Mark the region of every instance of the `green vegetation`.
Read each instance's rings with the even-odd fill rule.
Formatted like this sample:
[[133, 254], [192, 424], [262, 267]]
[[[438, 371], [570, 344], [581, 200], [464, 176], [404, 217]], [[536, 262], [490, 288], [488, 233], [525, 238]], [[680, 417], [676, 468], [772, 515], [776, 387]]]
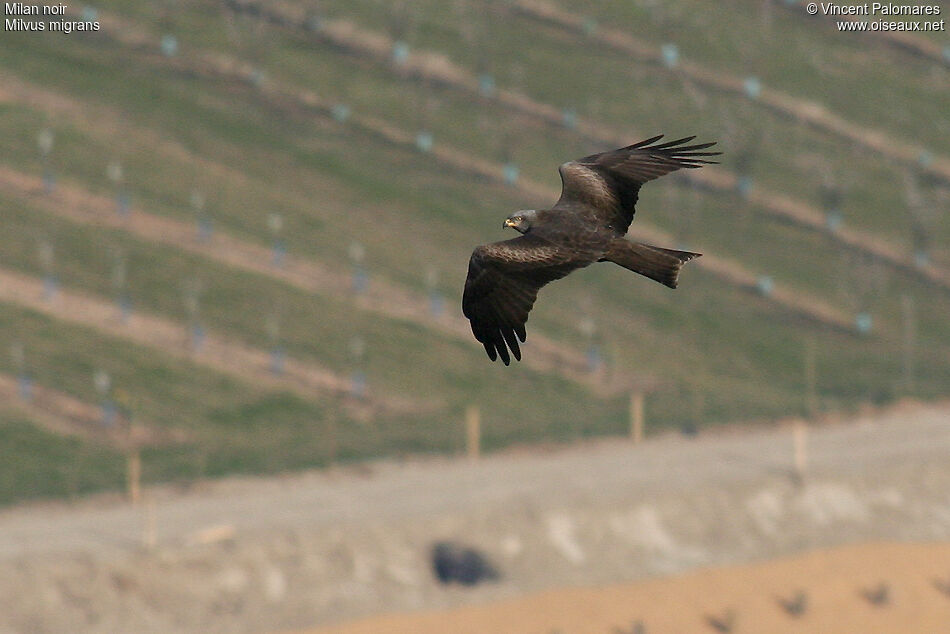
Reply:
[[69, 497], [98, 491], [119, 489], [124, 484], [124, 463], [122, 457], [115, 452], [98, 445], [74, 438], [67, 438], [44, 431], [31, 423], [21, 414], [2, 409], [0, 413], [0, 505], [31, 499]]
[[[710, 11], [704, 0], [687, 0], [645, 8], [644, 3], [590, 3], [583, 8], [599, 23], [618, 29], [657, 46], [674, 41], [681, 50], [682, 57], [706, 67], [743, 77], [755, 75], [767, 86], [826, 105], [829, 109], [853, 122], [886, 130], [897, 137], [920, 142], [944, 154], [950, 152], [950, 137], [934, 134], [934, 128], [950, 107], [950, 95], [946, 90], [947, 68], [883, 44], [877, 36], [839, 33], [833, 21], [807, 17], [802, 6], [786, 10], [777, 3], [771, 7], [771, 21], [763, 13], [764, 2], [754, 6], [735, 6], [726, 11]], [[556, 4], [569, 11], [578, 11], [571, 3], [555, 0]]]
[[[455, 314], [471, 246], [500, 238], [499, 221], [511, 209], [545, 204], [519, 191], [443, 164], [438, 159], [302, 105], [283, 91], [309, 91], [407, 132], [431, 130], [437, 142], [499, 164], [509, 151], [525, 177], [556, 187], [556, 163], [596, 149], [575, 133], [450, 86], [420, 84], [382, 63], [328, 46], [302, 30], [261, 26], [210, 1], [175, 5], [109, 0], [101, 8], [155, 41], [155, 48], [127, 45], [109, 36], [0, 38], [0, 66], [10, 78], [10, 96], [0, 107], [1, 167], [38, 176], [42, 169], [36, 135], [47, 125], [56, 133], [49, 164], [62, 189], [115, 197], [105, 166], [121, 159], [134, 210], [193, 224], [192, 190], [204, 191], [215, 230], [260, 246], [272, 246], [267, 216], [279, 212], [285, 224], [280, 236], [290, 253], [348, 274], [352, 243], [365, 246], [371, 285], [409, 289], [424, 298], [430, 268], [449, 311]], [[7, 348], [23, 342], [34, 379], [86, 401], [97, 402], [91, 373], [101, 367], [130, 395], [137, 418], [188, 430], [187, 442], [144, 452], [145, 478], [153, 482], [237, 473], [265, 473], [403, 453], [458, 451], [462, 442], [461, 418], [468, 404], [481, 405], [486, 447], [624, 432], [627, 395], [598, 398], [581, 384], [525, 364], [507, 369], [489, 364], [478, 344], [432, 326], [366, 309], [352, 294], [312, 294], [268, 275], [227, 266], [204, 255], [67, 219], [34, 193], [0, 192], [0, 267], [38, 277], [44, 273], [36, 248], [45, 239], [55, 246], [55, 272], [65, 287], [108, 302], [115, 298], [112, 269], [118, 255], [126, 259], [133, 308], [184, 325], [183, 285], [202, 280], [201, 323], [226, 339], [267, 351], [274, 343], [267, 316], [280, 314], [280, 344], [291, 358], [330, 369], [345, 378], [364, 368], [372, 392], [436, 404], [435, 410], [358, 422], [336, 398], [269, 390], [239, 372], [226, 376], [178, 354], [128, 343], [118, 328], [103, 334], [9, 304], [0, 304], [0, 372], [16, 372]], [[857, 258], [833, 239], [767, 218], [736, 194], [697, 192], [673, 178], [648, 186], [640, 198], [641, 217], [689, 247], [725, 257], [852, 315], [866, 309], [874, 315], [874, 334], [864, 337], [822, 327], [692, 265], [675, 293], [610, 266], [591, 267], [541, 293], [528, 333], [541, 333], [581, 354], [596, 345], [608, 372], [652, 376], [661, 387], [646, 400], [652, 430], [804, 413], [804, 342], [816, 340], [820, 406], [836, 410], [909, 394], [937, 397], [950, 387], [950, 295], [886, 265]], [[632, 64], [621, 54], [510, 11], [499, 2], [481, 19], [484, 2], [446, 3], [424, 0], [411, 18], [410, 45], [445, 55], [472, 77], [490, 69], [499, 85], [622, 131], [631, 138], [658, 130], [722, 139], [727, 167], [744, 146], [757, 146], [755, 177], [760, 186], [816, 206], [824, 177], [845, 185], [846, 222], [910, 250], [910, 233], [902, 178], [890, 161], [752, 105], [739, 96], [705, 91], [656, 66]], [[684, 56], [742, 76], [750, 54], [762, 79], [794, 95], [827, 102], [837, 113], [908, 139], [926, 138], [922, 121], [938, 114], [947, 95], [931, 98], [928, 71], [823, 31], [777, 9], [772, 29], [789, 29], [798, 42], [787, 60], [758, 35], [745, 43], [725, 35], [733, 8], [711, 17], [710, 33], [681, 44]], [[38, 455], [34, 467], [56, 484], [60, 462], [75, 465], [74, 492], [52, 483], [49, 489], [0, 492], [0, 501], [120, 487], [115, 455], [68, 440], [49, 441], [14, 418], [2, 429]], [[327, 14], [387, 34], [397, 21], [379, 1], [320, 2]], [[916, 379], [912, 390], [903, 381], [901, 299], [904, 293], [917, 301]], [[605, 5], [595, 17], [658, 44], [671, 29], [650, 29], [639, 8]], [[202, 62], [209, 53], [241, 59], [265, 71], [262, 86], [208, 73]], [[841, 56], [849, 77], [824, 97], [806, 44]], [[900, 96], [903, 109], [855, 102], [841, 85]], [[657, 13], [660, 25], [683, 21], [684, 34], [697, 29], [683, 2]], [[180, 55], [170, 60], [158, 52], [159, 37], [168, 30], [180, 37]], [[950, 223], [938, 216], [932, 225], [934, 242], [950, 237]], [[366, 342], [366, 358], [356, 361], [349, 344], [357, 336]], [[578, 326], [587, 317], [597, 326], [590, 338]], [[937, 249], [934, 260], [947, 264], [947, 252]], [[479, 45], [490, 28], [492, 46]]]

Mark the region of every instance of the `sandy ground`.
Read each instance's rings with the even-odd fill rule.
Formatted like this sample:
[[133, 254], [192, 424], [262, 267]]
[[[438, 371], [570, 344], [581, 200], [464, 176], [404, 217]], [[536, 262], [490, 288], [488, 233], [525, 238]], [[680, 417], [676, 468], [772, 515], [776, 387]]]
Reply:
[[[312, 634], [358, 634], [529, 633], [634, 633], [639, 620], [645, 632], [717, 632], [710, 619], [726, 623], [732, 613], [733, 632], [863, 632], [945, 633], [950, 627], [950, 595], [937, 587], [950, 584], [950, 543], [926, 544], [885, 543], [850, 546], [750, 565], [700, 570], [683, 575], [630, 584], [595, 588], [559, 589], [512, 600], [442, 611], [380, 616], [326, 629], [310, 630]], [[801, 616], [790, 616], [780, 602], [793, 600], [800, 593], [804, 593], [807, 607]], [[883, 583], [888, 587], [889, 601], [882, 605], [875, 605], [863, 595], [880, 589]]]
[[[805, 478], [792, 478], [795, 435], [790, 424], [743, 430], [735, 427], [690, 438], [665, 434], [637, 446], [618, 438], [562, 447], [512, 449], [473, 461], [442, 458], [395, 460], [272, 478], [231, 478], [180, 489], [171, 486], [147, 488], [138, 507], [106, 495], [70, 503], [28, 504], [0, 511], [0, 632], [249, 633], [304, 630], [378, 618], [353, 632], [632, 632], [635, 619], [642, 619], [649, 631], [714, 632], [704, 618], [735, 612], [736, 632], [782, 632], [781, 626], [809, 632], [942, 631], [936, 623], [950, 624], [949, 599], [933, 587], [934, 578], [950, 583], [950, 403], [903, 404], [846, 421], [808, 426]], [[430, 555], [433, 542], [456, 540], [479, 550], [501, 571], [498, 582], [467, 588], [441, 586], [433, 576]], [[775, 598], [790, 598], [801, 589], [808, 593], [811, 609], [798, 621], [784, 615]], [[891, 587], [891, 606], [872, 607], [859, 592], [886, 582]], [[761, 566], [754, 563], [837, 547], [846, 550]], [[443, 610], [469, 620], [448, 623]], [[853, 618], [842, 626], [818, 619]], [[863, 543], [896, 545], [851, 548]]]

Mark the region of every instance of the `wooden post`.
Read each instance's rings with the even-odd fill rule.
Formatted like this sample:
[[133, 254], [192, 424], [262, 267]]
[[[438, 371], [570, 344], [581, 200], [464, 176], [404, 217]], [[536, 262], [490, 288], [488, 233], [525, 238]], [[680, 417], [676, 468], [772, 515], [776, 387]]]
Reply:
[[644, 396], [642, 392], [638, 391], [633, 391], [630, 396], [629, 414], [630, 416], [630, 436], [634, 444], [639, 444], [643, 440], [644, 417]]
[[811, 418], [815, 416], [818, 408], [816, 387], [817, 381], [816, 354], [816, 343], [814, 338], [810, 337], [805, 341], [804, 358], [805, 398], [805, 406], [808, 417]]
[[692, 383], [692, 405], [693, 413], [692, 417], [695, 428], [697, 431], [701, 429], [704, 423], [705, 401], [705, 395], [704, 393], [697, 383]]
[[145, 505], [145, 524], [142, 537], [144, 547], [148, 550], [153, 550], [157, 544], [157, 532], [156, 507], [155, 500], [150, 496]]
[[903, 381], [905, 389], [910, 394], [914, 393], [915, 375], [915, 370], [916, 324], [916, 313], [914, 300], [910, 295], [906, 294], [901, 297], [901, 304], [903, 327]]
[[768, 32], [772, 23], [772, 0], [763, 0], [762, 3], [761, 15], [762, 27], [764, 31]]
[[127, 455], [127, 494], [130, 501], [133, 505], [137, 505], [140, 499], [141, 465], [141, 458], [139, 449], [130, 449]]
[[475, 461], [479, 459], [480, 455], [480, 412], [478, 407], [473, 405], [468, 407], [466, 411], [467, 454], [470, 460]]
[[337, 414], [335, 410], [327, 409], [325, 422], [326, 426], [325, 432], [327, 452], [328, 467], [332, 467], [336, 464], [338, 449], [338, 433]]
[[806, 453], [807, 449], [806, 443], [807, 427], [805, 421], [795, 421], [793, 429], [794, 461], [794, 472], [796, 479], [801, 483], [804, 479], [807, 463], [807, 457]]

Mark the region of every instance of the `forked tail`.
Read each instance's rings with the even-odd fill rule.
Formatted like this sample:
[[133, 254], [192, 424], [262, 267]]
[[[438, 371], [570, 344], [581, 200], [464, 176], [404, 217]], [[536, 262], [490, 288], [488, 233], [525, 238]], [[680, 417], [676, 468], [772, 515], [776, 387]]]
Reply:
[[683, 264], [702, 255], [697, 253], [663, 248], [618, 238], [611, 243], [604, 259], [615, 263], [637, 273], [659, 282], [671, 288], [676, 288], [678, 281], [678, 275]]

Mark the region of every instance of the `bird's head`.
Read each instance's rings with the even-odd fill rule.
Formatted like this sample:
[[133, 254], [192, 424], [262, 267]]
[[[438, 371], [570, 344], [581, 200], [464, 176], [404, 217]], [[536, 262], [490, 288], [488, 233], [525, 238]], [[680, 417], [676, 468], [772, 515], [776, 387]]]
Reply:
[[536, 218], [537, 210], [520, 210], [510, 215], [504, 222], [503, 228], [511, 227], [523, 234], [530, 230], [533, 222]]

